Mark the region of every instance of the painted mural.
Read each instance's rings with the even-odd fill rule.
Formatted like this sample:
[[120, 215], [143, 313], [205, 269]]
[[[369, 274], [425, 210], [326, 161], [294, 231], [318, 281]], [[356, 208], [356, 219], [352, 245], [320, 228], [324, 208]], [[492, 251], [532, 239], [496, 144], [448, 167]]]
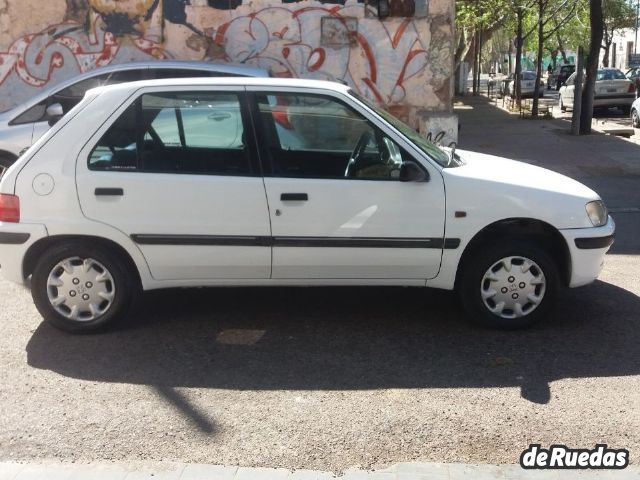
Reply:
[[76, 74], [109, 64], [149, 59], [197, 59], [252, 64], [268, 69], [276, 76], [328, 79], [346, 82], [371, 99], [410, 117], [410, 111], [429, 110], [447, 110], [450, 99], [451, 53], [452, 30], [450, 0], [430, 0], [426, 6], [439, 8], [436, 14], [422, 18], [389, 18], [382, 20], [366, 13], [366, 5], [353, 0], [340, 4], [323, 3], [313, 0], [285, 3], [279, 1], [201, 0], [67, 0], [59, 21], [36, 33], [22, 33], [0, 48], [0, 108], [5, 109], [38, 91]]

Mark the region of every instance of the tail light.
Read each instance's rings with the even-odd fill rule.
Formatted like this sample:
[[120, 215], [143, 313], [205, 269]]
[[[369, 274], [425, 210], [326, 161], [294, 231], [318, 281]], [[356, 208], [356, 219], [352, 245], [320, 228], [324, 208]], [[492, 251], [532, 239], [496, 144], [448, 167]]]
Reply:
[[8, 222], [17, 223], [20, 221], [20, 206], [19, 197], [14, 195], [6, 194], [0, 194], [0, 221], [4, 222]]
[[633, 83], [630, 83], [628, 90], [628, 93], [634, 93], [636, 91], [636, 87], [635, 86]]

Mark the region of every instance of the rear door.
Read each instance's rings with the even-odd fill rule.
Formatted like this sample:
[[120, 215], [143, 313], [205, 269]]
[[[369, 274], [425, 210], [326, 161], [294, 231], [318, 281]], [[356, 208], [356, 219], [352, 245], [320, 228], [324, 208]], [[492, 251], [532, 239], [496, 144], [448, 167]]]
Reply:
[[535, 80], [536, 78], [534, 73], [528, 72], [524, 72], [522, 75], [522, 84], [521, 89], [522, 93], [531, 94], [534, 92], [535, 86]]
[[269, 219], [263, 181], [259, 170], [243, 92], [236, 87], [208, 89], [167, 91], [149, 88], [129, 105], [121, 107], [111, 120], [99, 130], [81, 153], [77, 163], [77, 184], [82, 210], [88, 218], [108, 224], [127, 234], [135, 241], [147, 260], [153, 277], [159, 280], [232, 279], [264, 279], [270, 277], [271, 259]]

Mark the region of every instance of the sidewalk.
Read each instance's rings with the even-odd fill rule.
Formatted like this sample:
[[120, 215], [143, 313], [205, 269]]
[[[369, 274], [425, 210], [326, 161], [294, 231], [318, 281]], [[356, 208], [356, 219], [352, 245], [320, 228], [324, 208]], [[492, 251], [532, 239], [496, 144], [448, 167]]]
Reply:
[[387, 469], [375, 471], [349, 470], [337, 475], [332, 473], [307, 470], [290, 471], [283, 469], [251, 468], [196, 464], [164, 463], [149, 464], [143, 463], [120, 464], [112, 463], [78, 464], [42, 463], [22, 464], [5, 462], [0, 464], [0, 480], [211, 480], [327, 480], [337, 478], [341, 480], [510, 480], [532, 479], [547, 480], [572, 479], [597, 480], [620, 479], [640, 479], [640, 467], [631, 466], [622, 471], [609, 470], [597, 471], [561, 470], [539, 471], [523, 470], [519, 465], [477, 465], [430, 463], [401, 463]]

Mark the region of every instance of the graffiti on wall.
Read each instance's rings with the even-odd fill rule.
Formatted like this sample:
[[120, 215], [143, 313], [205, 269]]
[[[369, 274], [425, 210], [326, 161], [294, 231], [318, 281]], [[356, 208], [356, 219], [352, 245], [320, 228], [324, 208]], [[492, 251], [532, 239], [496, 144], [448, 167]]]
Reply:
[[185, 38], [195, 37], [198, 41], [189, 43], [189, 58], [251, 64], [270, 69], [275, 75], [335, 80], [347, 83], [368, 97], [386, 105], [406, 105], [425, 106], [441, 102], [436, 93], [447, 84], [451, 69], [451, 38], [449, 26], [434, 28], [430, 19], [390, 18], [383, 21], [365, 16], [365, 5], [354, 0], [334, 5], [311, 0], [294, 3], [269, 3], [260, 8], [227, 0], [222, 3], [235, 8], [223, 9], [211, 7], [211, 0], [204, 6], [190, 6], [188, 0], [68, 0], [63, 23], [55, 24], [38, 33], [31, 33], [18, 37], [0, 55], [0, 88], [29, 87], [39, 89], [73, 75], [106, 65], [137, 60], [185, 58]]
[[[362, 18], [363, 7], [359, 5], [341, 6], [321, 6], [311, 4], [300, 7], [282, 6], [269, 7], [243, 14], [239, 12], [234, 18], [217, 29], [214, 39], [215, 43], [224, 47], [224, 60], [235, 62], [250, 62], [269, 69], [279, 75], [344, 81], [383, 104], [404, 102], [412, 78], [424, 73], [431, 60], [428, 43], [428, 33], [419, 29], [417, 22], [410, 18], [383, 21]], [[343, 36], [352, 38], [351, 42], [336, 48], [324, 46], [322, 26], [326, 17], [335, 18], [345, 31]], [[349, 26], [353, 18], [358, 18], [357, 28]]]

